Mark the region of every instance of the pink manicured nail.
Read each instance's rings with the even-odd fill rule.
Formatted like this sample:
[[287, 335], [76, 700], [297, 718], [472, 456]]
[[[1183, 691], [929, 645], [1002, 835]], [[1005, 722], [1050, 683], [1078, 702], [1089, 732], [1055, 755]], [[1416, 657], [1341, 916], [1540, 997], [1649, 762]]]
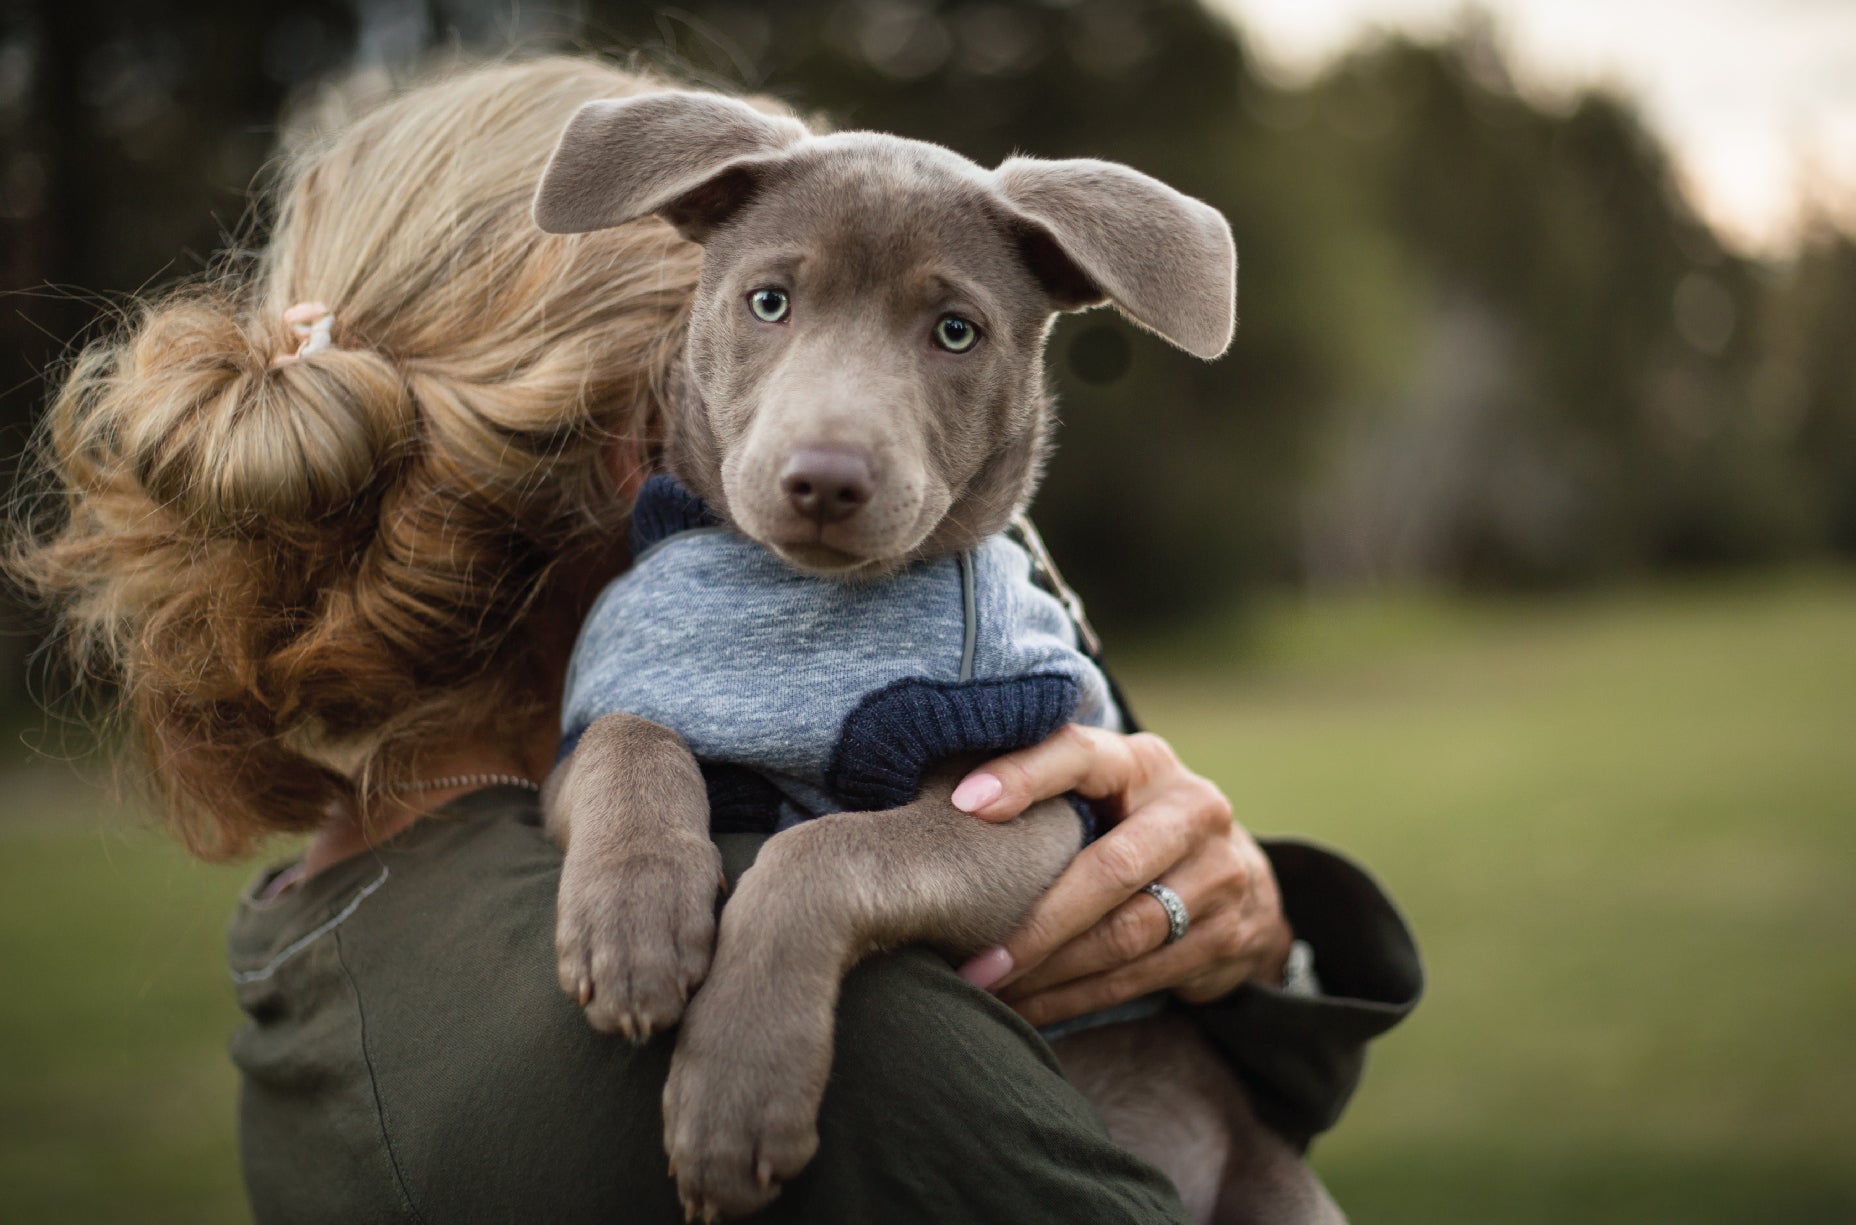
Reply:
[[977, 773], [969, 776], [960, 783], [952, 794], [951, 801], [956, 808], [964, 812], [972, 813], [998, 799], [1003, 791], [1003, 784], [997, 777], [987, 773]]
[[983, 990], [998, 982], [1012, 971], [1014, 963], [1008, 951], [1003, 946], [996, 946], [981, 953], [960, 967], [958, 972], [963, 979]]

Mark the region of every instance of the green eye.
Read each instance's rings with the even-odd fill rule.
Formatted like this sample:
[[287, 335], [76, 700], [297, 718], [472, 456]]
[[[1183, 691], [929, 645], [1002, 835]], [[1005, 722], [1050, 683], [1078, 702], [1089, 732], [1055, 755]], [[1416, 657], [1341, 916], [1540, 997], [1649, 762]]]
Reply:
[[961, 316], [949, 314], [937, 321], [933, 331], [934, 340], [941, 348], [954, 353], [962, 353], [971, 349], [980, 335], [977, 326]]
[[749, 306], [756, 318], [768, 323], [778, 323], [784, 321], [790, 313], [790, 301], [786, 292], [776, 288], [767, 287], [752, 291], [748, 297]]

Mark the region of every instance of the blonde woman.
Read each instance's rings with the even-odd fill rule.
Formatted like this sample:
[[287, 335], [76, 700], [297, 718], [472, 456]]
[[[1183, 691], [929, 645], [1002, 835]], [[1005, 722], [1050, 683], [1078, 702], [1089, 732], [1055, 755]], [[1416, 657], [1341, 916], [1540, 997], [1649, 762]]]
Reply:
[[[593, 1032], [556, 986], [551, 931], [560, 857], [541, 831], [534, 794], [556, 751], [558, 689], [576, 625], [594, 593], [624, 567], [625, 508], [678, 371], [679, 333], [700, 255], [656, 220], [568, 239], [540, 233], [528, 206], [544, 157], [578, 104], [651, 86], [592, 59], [547, 59], [460, 72], [410, 90], [294, 149], [281, 176], [271, 243], [254, 264], [144, 308], [117, 338], [80, 356], [49, 410], [41, 456], [63, 512], [13, 549], [12, 575], [56, 610], [84, 667], [108, 673], [171, 831], [202, 859], [247, 857], [275, 834], [308, 835], [301, 858], [256, 880], [231, 926], [231, 976], [246, 1019], [231, 1048], [242, 1075], [240, 1155], [258, 1221], [678, 1220], [656, 1112], [670, 1044], [631, 1045]], [[764, 1216], [781, 1220], [1165, 1220], [1183, 1215], [1171, 1186], [1111, 1143], [1031, 1029], [1168, 986], [1222, 1045], [1264, 1117], [1300, 1144], [1332, 1122], [1356, 1081], [1364, 1043], [1409, 1009], [1418, 988], [1415, 956], [1394, 911], [1364, 875], [1333, 855], [1289, 843], [1261, 850], [1216, 793], [1153, 738], [1073, 732], [990, 765], [967, 790], [978, 819], [1004, 820], [1034, 800], [1077, 788], [1122, 817], [1056, 884], [1020, 935], [957, 974], [923, 951], [874, 958], [848, 981], [819, 1157]], [[1193, 926], [1168, 946], [1166, 913], [1135, 890], [1163, 874], [1180, 881]], [[1327, 991], [1281, 989], [1289, 950], [1299, 937]], [[745, 868], [759, 838], [723, 837], [729, 873]]]

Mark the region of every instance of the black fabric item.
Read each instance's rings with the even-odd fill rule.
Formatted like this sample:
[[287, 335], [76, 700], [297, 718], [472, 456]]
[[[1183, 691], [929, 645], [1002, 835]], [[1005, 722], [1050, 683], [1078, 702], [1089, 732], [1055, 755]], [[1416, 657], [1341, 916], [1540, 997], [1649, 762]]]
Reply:
[[1258, 1117], [1301, 1148], [1334, 1124], [1362, 1078], [1367, 1044], [1403, 1019], [1418, 1003], [1425, 983], [1419, 952], [1405, 922], [1380, 886], [1360, 867], [1324, 848], [1294, 840], [1261, 840], [1280, 888], [1286, 915], [1297, 938], [1310, 943], [1323, 995], [1305, 998], [1251, 982], [1213, 1003], [1185, 1007], [1243, 1081]]
[[777, 828], [784, 797], [777, 787], [760, 774], [744, 767], [723, 763], [701, 762], [699, 766], [706, 788], [710, 812], [710, 831], [712, 836], [734, 833], [772, 834]]

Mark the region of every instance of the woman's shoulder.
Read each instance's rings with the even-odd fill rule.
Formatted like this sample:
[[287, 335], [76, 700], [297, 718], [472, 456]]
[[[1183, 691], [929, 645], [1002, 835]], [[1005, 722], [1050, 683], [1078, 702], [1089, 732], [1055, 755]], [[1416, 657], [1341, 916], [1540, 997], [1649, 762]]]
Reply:
[[667, 1051], [633, 1047], [594, 1032], [556, 984], [552, 918], [561, 857], [541, 830], [533, 796], [511, 789], [491, 789], [465, 798], [374, 851], [326, 871], [272, 904], [246, 900], [231, 927], [232, 973], [245, 1021], [231, 1048], [244, 1078], [240, 1142], [259, 1219], [352, 1219], [390, 1210], [425, 1219], [590, 1219], [595, 1212], [646, 1221], [678, 1219], [663, 1173], [654, 1119]]
[[[491, 787], [466, 795], [382, 844], [334, 866], [271, 900], [262, 895], [269, 873], [244, 896], [230, 926], [232, 977], [241, 988], [266, 983], [285, 985], [302, 970], [334, 968], [363, 985], [408, 965], [435, 971], [421, 978], [432, 988], [450, 994], [486, 974], [511, 984], [511, 974], [538, 952], [527, 938], [551, 914], [561, 857], [542, 830], [536, 797], [519, 787]], [[396, 990], [418, 986], [394, 976]]]

